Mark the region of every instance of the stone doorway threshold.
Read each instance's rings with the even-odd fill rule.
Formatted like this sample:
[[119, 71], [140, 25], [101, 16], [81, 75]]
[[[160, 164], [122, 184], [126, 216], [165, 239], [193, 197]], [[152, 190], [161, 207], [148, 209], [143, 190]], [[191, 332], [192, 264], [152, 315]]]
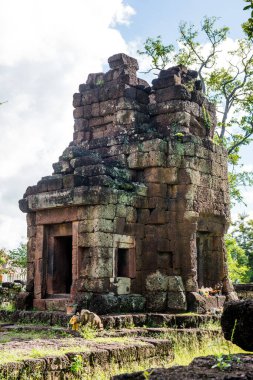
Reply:
[[45, 311], [58, 311], [65, 312], [67, 303], [69, 303], [70, 299], [70, 294], [52, 294], [43, 299], [34, 299], [33, 303], [33, 307], [38, 310]]

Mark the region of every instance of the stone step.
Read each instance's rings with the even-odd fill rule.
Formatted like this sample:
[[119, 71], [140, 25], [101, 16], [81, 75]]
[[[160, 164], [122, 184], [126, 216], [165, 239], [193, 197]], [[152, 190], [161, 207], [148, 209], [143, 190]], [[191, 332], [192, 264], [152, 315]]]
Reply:
[[57, 294], [51, 294], [47, 296], [47, 299], [60, 299], [65, 298], [63, 299], [68, 299], [70, 298], [70, 294], [63, 294], [59, 293]]
[[[8, 346], [5, 345], [5, 350], [11, 351], [15, 356], [15, 350], [19, 350], [20, 362], [13, 362], [0, 365], [0, 379], [34, 379], [36, 367], [36, 378], [59, 379], [65, 379], [98, 378], [111, 369], [126, 367], [128, 368], [131, 364], [136, 365], [137, 362], [144, 362], [148, 366], [162, 365], [166, 360], [166, 364], [172, 362], [174, 356], [171, 341], [166, 339], [141, 338], [135, 339], [129, 339], [127, 344], [112, 340], [108, 344], [108, 338], [99, 343], [76, 337], [75, 340], [75, 345], [79, 350], [69, 351], [64, 354], [56, 354], [60, 349], [68, 344], [68, 339], [44, 339], [40, 341], [29, 341], [29, 345], [26, 345], [25, 360], [21, 357], [20, 351], [24, 346], [24, 342], [17, 342], [14, 349], [13, 342], [9, 342]], [[38, 352], [42, 346], [44, 348], [51, 348], [55, 346], [55, 355], [35, 358], [33, 351], [35, 348]], [[83, 364], [81, 368], [82, 373], [73, 373], [72, 367], [76, 364], [77, 352]], [[1, 356], [3, 350], [1, 346]]]
[[65, 298], [59, 297], [61, 298], [54, 298], [38, 299], [34, 299], [33, 303], [33, 307], [38, 310], [45, 311], [55, 311], [66, 312], [66, 307], [70, 300], [70, 298], [69, 297]]
[[[100, 315], [104, 328], [112, 328], [121, 329], [125, 327], [135, 326], [138, 327], [146, 326], [153, 327], [161, 327], [194, 328], [192, 327], [198, 328], [212, 321], [218, 323], [220, 320], [220, 315], [201, 315], [190, 313], [181, 314], [159, 313], [142, 313], [140, 314], [137, 313], [133, 314], [128, 314]], [[62, 312], [55, 312], [45, 311], [45, 300], [33, 300], [36, 301], [42, 301], [44, 308], [39, 308], [46, 312], [36, 311], [17, 311], [13, 312], [4, 310], [0, 310], [0, 321], [12, 322], [35, 323], [36, 321], [51, 325], [56, 325], [66, 327], [68, 327], [69, 317], [66, 313], [66, 309]]]
[[45, 299], [46, 310], [51, 311], [66, 311], [66, 305], [69, 301], [69, 298], [54, 298], [50, 299]]

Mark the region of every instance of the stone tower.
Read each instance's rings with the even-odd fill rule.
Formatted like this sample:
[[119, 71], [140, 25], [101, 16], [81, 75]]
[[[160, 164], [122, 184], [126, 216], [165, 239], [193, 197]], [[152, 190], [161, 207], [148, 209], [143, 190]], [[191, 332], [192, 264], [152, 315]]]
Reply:
[[[152, 87], [135, 75], [139, 65], [136, 60], [124, 54], [118, 54], [109, 58], [110, 71], [103, 73], [89, 74], [86, 84], [81, 84], [73, 99], [75, 122], [73, 140], [53, 166], [54, 172], [51, 176], [44, 177], [34, 186], [28, 187], [20, 204], [20, 209], [27, 213], [28, 235], [28, 281], [27, 290], [32, 294], [34, 307], [46, 310], [61, 308], [69, 297], [82, 306], [101, 313], [120, 311], [148, 311], [185, 310], [191, 306], [192, 300], [199, 300], [198, 290], [202, 287], [216, 287], [223, 281], [223, 292], [230, 292], [227, 280], [226, 256], [224, 245], [224, 236], [229, 222], [229, 204], [226, 151], [212, 142], [216, 119], [214, 106], [203, 96], [196, 72], [183, 66], [177, 66], [160, 72]], [[223, 298], [215, 297], [212, 306], [218, 306]]]

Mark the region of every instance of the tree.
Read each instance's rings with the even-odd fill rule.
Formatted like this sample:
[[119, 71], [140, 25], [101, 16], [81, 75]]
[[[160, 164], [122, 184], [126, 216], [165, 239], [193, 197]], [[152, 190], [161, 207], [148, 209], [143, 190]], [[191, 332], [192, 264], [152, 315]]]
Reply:
[[144, 46], [145, 51], [143, 52], [139, 51], [137, 52], [141, 55], [148, 55], [151, 59], [151, 68], [145, 73], [149, 73], [151, 71], [156, 70], [160, 71], [160, 70], [165, 68], [171, 61], [175, 49], [173, 44], [167, 46], [162, 44], [161, 36], [157, 36], [155, 39], [151, 38], [148, 38], [145, 43]]
[[228, 27], [224, 27], [219, 29], [215, 29], [215, 23], [217, 18], [213, 17], [211, 18], [205, 17], [201, 26], [201, 30], [206, 36], [208, 42], [210, 46], [206, 52], [203, 52], [203, 48], [200, 42], [197, 41], [199, 34], [198, 30], [191, 24], [189, 25], [185, 22], [180, 23], [179, 28], [180, 35], [179, 42], [182, 46], [176, 56], [176, 60], [178, 64], [189, 65], [197, 65], [198, 75], [201, 81], [202, 85], [203, 92], [206, 93], [206, 88], [204, 76], [204, 69], [211, 69], [215, 64], [217, 58], [217, 54], [221, 52], [220, 47], [221, 43], [226, 40], [229, 29]]
[[249, 282], [251, 269], [249, 266], [248, 258], [243, 248], [239, 246], [235, 238], [233, 238], [230, 234], [226, 236], [225, 241], [227, 253], [228, 272], [229, 276], [233, 283], [245, 283]]
[[253, 0], [245, 0], [246, 3], [250, 3], [243, 8], [245, 10], [251, 10], [251, 15], [247, 21], [242, 25], [244, 31], [248, 36], [249, 39], [253, 39]]
[[20, 243], [18, 247], [16, 249], [10, 250], [9, 249], [8, 256], [9, 262], [11, 267], [14, 268], [21, 268], [25, 269], [27, 265], [27, 247], [26, 243]]
[[8, 271], [6, 269], [6, 264], [8, 260], [8, 258], [7, 251], [4, 249], [0, 249], [0, 276]]
[[[209, 18], [205, 16], [199, 32], [193, 25], [184, 22], [179, 25], [179, 48], [177, 52], [175, 46], [173, 50], [172, 45], [165, 46], [162, 44], [161, 37], [159, 37], [159, 60], [156, 54], [156, 44], [154, 44], [155, 39], [148, 38], [141, 53], [150, 57], [150, 49], [152, 45], [152, 64], [151, 69], [156, 71], [165, 67], [158, 65], [159, 61], [177, 64], [190, 65], [197, 69], [202, 85], [203, 90], [211, 101], [215, 102], [217, 110], [220, 116], [220, 120], [216, 127], [214, 141], [218, 144], [225, 146], [228, 151], [230, 167], [230, 176], [229, 176], [231, 191], [231, 195], [235, 201], [242, 201], [242, 197], [240, 191], [240, 185], [246, 185], [251, 186], [253, 183], [253, 174], [250, 172], [243, 172], [240, 166], [240, 171], [237, 170], [240, 165], [240, 147], [247, 145], [252, 141], [253, 129], [253, 45], [251, 39], [245, 38], [237, 41], [236, 47], [227, 53], [227, 60], [222, 66], [219, 62], [219, 54], [224, 48], [224, 44], [227, 40], [229, 28], [225, 27], [217, 28], [216, 25], [218, 18], [214, 17]], [[200, 39], [202, 33], [206, 39], [205, 46]], [[165, 55], [161, 59], [161, 54]], [[164, 46], [164, 50], [160, 46]]]
[[231, 235], [236, 241], [239, 247], [244, 251], [248, 261], [249, 271], [248, 275], [249, 277], [249, 281], [252, 282], [253, 280], [253, 219], [249, 219], [247, 214], [240, 214], [238, 217], [237, 221], [233, 224], [233, 228], [231, 234]]

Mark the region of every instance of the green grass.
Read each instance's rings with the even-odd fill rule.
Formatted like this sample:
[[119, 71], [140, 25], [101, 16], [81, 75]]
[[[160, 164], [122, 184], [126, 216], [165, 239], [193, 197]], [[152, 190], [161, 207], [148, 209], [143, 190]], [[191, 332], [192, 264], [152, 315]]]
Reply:
[[140, 371], [145, 371], [149, 368], [160, 367], [168, 368], [174, 365], [187, 365], [195, 358], [201, 356], [215, 355], [218, 359], [222, 355], [245, 353], [244, 351], [232, 343], [227, 341], [221, 336], [214, 337], [214, 336], [211, 332], [206, 334], [200, 339], [198, 338], [197, 334], [179, 333], [169, 332], [160, 334], [158, 338], [171, 339], [173, 343], [175, 359], [171, 362], [165, 359], [156, 360], [155, 363], [151, 363], [147, 360], [143, 361], [140, 363], [132, 363], [126, 364], [120, 367], [114, 362], [106, 371], [104, 369], [96, 368], [95, 372], [85, 373], [82, 374], [82, 380], [109, 380], [111, 376], [118, 374], [135, 372]]
[[12, 351], [11, 350], [7, 351], [2, 351], [1, 354], [1, 364], [5, 364], [11, 362], [19, 362], [27, 359], [34, 358], [40, 358], [48, 356], [61, 356], [65, 354], [70, 352], [77, 353], [83, 352], [87, 352], [90, 350], [86, 347], [74, 346], [69, 346], [67, 347], [58, 348], [56, 349], [55, 347], [51, 348], [45, 348], [41, 347], [37, 348], [33, 348], [30, 350], [24, 351], [24, 349], [16, 349]]
[[221, 334], [216, 336], [212, 334], [212, 331], [210, 331], [200, 337], [196, 334], [181, 333], [173, 332], [168, 333], [160, 334], [159, 338], [170, 339], [172, 340], [175, 355], [174, 359], [170, 366], [175, 365], [187, 365], [195, 358], [201, 356], [215, 355], [215, 356], [240, 353], [246, 353], [237, 346], [225, 340]]
[[100, 367], [96, 367], [95, 369], [91, 369], [89, 372], [85, 371], [80, 373], [81, 377], [77, 377], [82, 379], [83, 380], [110, 380], [112, 376], [113, 376], [126, 373], [131, 373], [135, 372], [142, 371], [147, 374], [147, 368], [153, 368], [157, 366], [161, 367], [166, 365], [166, 363], [162, 361], [158, 361], [152, 362], [148, 360], [145, 360], [140, 363], [132, 362], [134, 363], [124, 364], [123, 366], [116, 363], [112, 363], [105, 371], [105, 369]]
[[221, 332], [221, 328], [220, 321], [218, 320], [208, 320], [210, 321], [206, 321], [200, 324], [199, 327], [200, 329], [215, 330], [220, 330]]
[[50, 339], [68, 337], [72, 337], [72, 335], [65, 332], [66, 331], [54, 330], [43, 330], [39, 331], [31, 330], [24, 330], [15, 329], [11, 330], [6, 330], [4, 333], [0, 334], [0, 343], [5, 343], [17, 340], [19, 341], [21, 340], [25, 340], [46, 339]]

